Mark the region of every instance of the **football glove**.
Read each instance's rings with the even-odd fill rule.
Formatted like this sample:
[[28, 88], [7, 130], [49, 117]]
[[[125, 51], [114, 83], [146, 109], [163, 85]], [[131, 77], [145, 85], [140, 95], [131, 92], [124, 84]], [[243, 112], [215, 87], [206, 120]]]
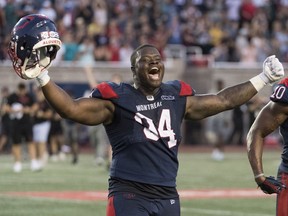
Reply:
[[279, 80], [283, 77], [284, 77], [284, 69], [282, 63], [273, 55], [271, 56], [267, 57], [263, 63], [263, 71], [260, 75], [260, 76], [266, 84], [271, 84]]
[[279, 193], [284, 189], [286, 189], [286, 186], [279, 181], [274, 178], [273, 176], [270, 176], [265, 178], [264, 182], [263, 182], [257, 185], [264, 193], [268, 194]]

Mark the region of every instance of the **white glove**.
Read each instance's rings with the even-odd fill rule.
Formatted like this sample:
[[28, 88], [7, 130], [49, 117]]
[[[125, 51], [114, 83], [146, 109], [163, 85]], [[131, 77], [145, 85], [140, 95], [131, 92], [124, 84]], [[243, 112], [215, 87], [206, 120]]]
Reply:
[[21, 68], [21, 72], [22, 78], [27, 79], [33, 79], [37, 77], [51, 66], [52, 62], [52, 61], [49, 55], [47, 55], [47, 53], [51, 47], [53, 51], [53, 47], [51, 46], [45, 46], [43, 47], [42, 47], [35, 49], [32, 50], [32, 53], [29, 58], [25, 58], [23, 66]]
[[261, 79], [267, 84], [271, 84], [279, 80], [284, 77], [284, 69], [282, 64], [274, 55], [267, 57], [263, 63], [263, 71], [260, 75]]
[[36, 78], [36, 79], [38, 83], [39, 87], [42, 87], [46, 85], [50, 80], [50, 76], [48, 74], [48, 70], [43, 70]]

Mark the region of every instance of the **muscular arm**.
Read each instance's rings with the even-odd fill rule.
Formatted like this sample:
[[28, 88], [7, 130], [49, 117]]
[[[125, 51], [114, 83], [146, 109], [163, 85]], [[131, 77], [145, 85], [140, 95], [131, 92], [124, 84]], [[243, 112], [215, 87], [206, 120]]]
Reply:
[[[288, 106], [279, 103], [275, 103], [271, 101], [263, 108], [257, 117], [250, 129], [247, 136], [247, 146], [248, 158], [255, 177], [263, 172], [263, 168], [262, 159], [264, 142], [264, 138], [269, 134], [279, 127], [287, 118], [288, 114]], [[265, 181], [265, 177], [255, 179], [258, 183]]]
[[188, 119], [202, 119], [209, 116], [214, 115], [220, 112], [231, 109], [238, 106], [243, 104], [252, 98], [257, 92], [253, 85], [248, 80], [247, 82], [230, 87], [224, 89], [214, 95], [205, 95], [193, 96], [187, 97], [186, 109], [185, 118]]
[[69, 119], [82, 124], [91, 125], [95, 125], [103, 123], [106, 124], [111, 123], [113, 117], [114, 107], [113, 103], [107, 100], [104, 100], [92, 98], [85, 98], [73, 99], [62, 89], [58, 86], [52, 81], [49, 81], [46, 85], [41, 88], [46, 98], [49, 103], [61, 117]]

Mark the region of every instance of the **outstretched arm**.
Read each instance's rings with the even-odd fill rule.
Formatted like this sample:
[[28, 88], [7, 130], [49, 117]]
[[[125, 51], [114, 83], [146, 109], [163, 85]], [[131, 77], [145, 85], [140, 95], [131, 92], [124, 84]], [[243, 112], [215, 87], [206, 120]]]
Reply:
[[235, 86], [226, 88], [216, 94], [202, 95], [193, 96], [187, 97], [186, 112], [186, 119], [202, 119], [209, 116], [214, 115], [220, 112], [234, 108], [243, 104], [252, 98], [253, 96], [257, 94], [257, 91], [251, 83], [251, 82], [247, 81], [247, 82], [236, 85]]
[[67, 118], [79, 123], [89, 125], [95, 125], [103, 123], [107, 124], [111, 122], [113, 117], [114, 107], [113, 103], [107, 100], [103, 100], [94, 98], [84, 98], [74, 99], [62, 89], [52, 81], [51, 81], [47, 73], [42, 73], [42, 77], [38, 78], [37, 77], [38, 81], [42, 87], [42, 90], [46, 98], [49, 103], [55, 110], [58, 113], [64, 118]]
[[187, 97], [186, 109], [186, 113], [185, 117], [188, 119], [202, 119], [209, 116], [214, 115], [218, 113], [223, 111], [228, 110], [241, 105], [247, 102], [263, 88], [267, 84], [271, 84], [281, 79], [284, 75], [284, 70], [282, 65], [279, 61], [275, 56], [270, 56], [264, 61], [263, 66], [263, 72], [256, 76], [252, 78], [248, 81], [231, 87], [226, 88], [222, 90], [216, 94], [193, 96]]

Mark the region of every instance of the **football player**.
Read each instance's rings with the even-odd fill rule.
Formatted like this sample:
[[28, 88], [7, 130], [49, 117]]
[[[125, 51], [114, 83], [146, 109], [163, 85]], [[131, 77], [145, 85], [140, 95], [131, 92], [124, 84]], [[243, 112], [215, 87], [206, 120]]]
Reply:
[[[288, 190], [285, 189], [288, 184], [288, 132], [287, 128], [288, 124], [288, 78], [285, 78], [275, 86], [273, 93], [270, 97], [270, 101], [265, 105], [257, 116], [248, 133], [247, 138], [247, 143], [248, 157], [257, 185], [262, 189], [264, 193], [270, 194], [277, 193], [277, 199], [276, 216], [288, 216], [288, 208], [287, 204], [288, 200]], [[266, 176], [264, 173], [262, 157], [264, 149], [264, 138], [279, 128], [280, 133], [282, 136], [284, 141], [283, 146], [283, 150], [281, 156], [281, 161], [278, 170], [276, 179], [271, 176]]]
[[130, 58], [132, 75], [134, 84], [106, 82], [101, 83], [91, 93], [89, 98], [73, 99], [62, 89], [51, 80], [47, 69], [55, 56], [61, 44], [52, 21], [42, 16], [33, 14], [22, 18], [16, 25], [12, 33], [9, 52], [16, 72], [21, 78], [28, 79], [35, 77], [49, 103], [61, 116], [86, 125], [97, 125], [103, 123], [113, 151], [109, 182], [109, 199], [107, 209], [107, 216], [180, 216], [180, 202], [176, 187], [176, 179], [178, 168], [178, 148], [181, 141], [181, 124], [184, 119], [190, 120], [201, 119], [238, 106], [248, 101], [261, 89], [267, 84], [275, 82], [284, 76], [283, 66], [275, 56], [268, 57], [264, 63], [263, 71], [258, 75], [245, 82], [225, 89], [215, 94], [197, 95], [191, 86], [182, 81], [177, 80], [166, 82], [162, 82], [165, 71], [164, 63], [159, 52], [155, 46], [148, 44], [142, 45], [135, 49]]

